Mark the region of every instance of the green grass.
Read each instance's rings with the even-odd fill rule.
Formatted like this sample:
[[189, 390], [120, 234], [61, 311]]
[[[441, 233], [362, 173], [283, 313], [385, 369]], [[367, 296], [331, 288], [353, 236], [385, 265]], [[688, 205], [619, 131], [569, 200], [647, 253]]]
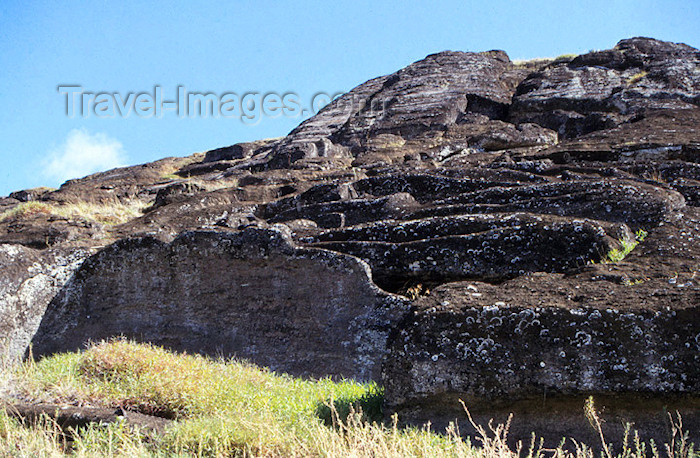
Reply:
[[[479, 436], [479, 447], [462, 438], [454, 426], [437, 435], [428, 428], [399, 428], [396, 415], [388, 425], [381, 422], [382, 391], [376, 384], [350, 381], [305, 380], [271, 372], [247, 363], [228, 360], [214, 360], [199, 356], [173, 353], [152, 345], [138, 344], [123, 339], [95, 344], [84, 352], [54, 355], [36, 362], [29, 361], [5, 369], [4, 390], [27, 401], [92, 406], [121, 407], [175, 419], [163, 434], [139, 431], [123, 423], [97, 424], [78, 430], [63, 431], [49, 418], [44, 417], [29, 427], [24, 427], [0, 408], [0, 456], [57, 457], [68, 455], [78, 457], [254, 456], [343, 457], [435, 457], [516, 458], [522, 453], [507, 446], [507, 424], [485, 429], [473, 423]], [[535, 458], [555, 455], [560, 458], [593, 458], [596, 454], [580, 443], [574, 452], [538, 449], [533, 436], [533, 447], [521, 455]], [[614, 456], [607, 448], [605, 457], [642, 458], [650, 448], [633, 441]], [[591, 399], [584, 411], [605, 441], [600, 423]], [[684, 442], [671, 456], [690, 458], [699, 456]]]
[[233, 450], [291, 452], [300, 441], [308, 445], [317, 428], [331, 421], [332, 408], [326, 405], [335, 406], [347, 415], [353, 408], [366, 410], [369, 416], [380, 417], [381, 393], [377, 385], [327, 379], [312, 381], [276, 374], [246, 363], [233, 361], [215, 361], [201, 356], [172, 353], [158, 347], [118, 340], [95, 345], [83, 353], [61, 354], [22, 366], [17, 375], [16, 389], [19, 396], [41, 402], [64, 403], [101, 406], [120, 406], [140, 412], [178, 420], [173, 429], [161, 439], [160, 446], [174, 452]]
[[648, 234], [645, 230], [639, 230], [635, 235], [635, 239], [631, 241], [624, 239], [620, 239], [621, 248], [617, 249], [613, 249], [608, 252], [603, 262], [616, 263], [621, 261], [637, 247], [639, 243], [643, 242]]

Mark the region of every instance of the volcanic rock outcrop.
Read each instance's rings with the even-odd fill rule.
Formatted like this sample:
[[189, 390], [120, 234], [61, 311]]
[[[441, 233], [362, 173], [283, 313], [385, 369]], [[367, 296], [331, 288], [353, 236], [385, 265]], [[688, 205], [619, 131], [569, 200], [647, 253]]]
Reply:
[[[15, 354], [23, 352], [31, 337], [36, 355], [78, 348], [87, 340], [123, 335], [184, 350], [237, 356], [299, 375], [338, 375], [379, 380], [386, 387], [386, 408], [407, 422], [444, 422], [462, 415], [457, 399], [465, 400], [479, 419], [514, 410], [513, 436], [527, 438], [531, 430], [581, 437], [583, 399], [592, 394], [602, 403], [614, 434], [622, 434], [622, 422], [635, 421], [643, 436], [664, 440], [665, 410], [678, 409], [697, 441], [700, 419], [700, 52], [691, 46], [633, 37], [608, 50], [546, 60], [513, 63], [503, 51], [435, 53], [393, 74], [371, 80], [344, 94], [283, 138], [233, 145], [193, 156], [114, 170], [65, 183], [59, 190], [28, 190], [0, 200], [2, 330]], [[67, 214], [78, 202], [100, 209], [118, 206], [139, 209], [134, 217], [104, 220], [98, 211]], [[74, 255], [71, 262], [56, 259], [58, 252]]]

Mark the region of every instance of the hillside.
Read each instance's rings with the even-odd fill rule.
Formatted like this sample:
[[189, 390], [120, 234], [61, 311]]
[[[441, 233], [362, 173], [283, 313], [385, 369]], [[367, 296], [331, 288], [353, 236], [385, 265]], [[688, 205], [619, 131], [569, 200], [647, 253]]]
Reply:
[[412, 425], [431, 420], [439, 429], [463, 412], [458, 400], [463, 399], [479, 422], [515, 412], [511, 435], [527, 439], [533, 429], [555, 443], [563, 435], [596, 440], [580, 412], [587, 396], [599, 398], [615, 441], [622, 436], [625, 422], [633, 421], [645, 439], [665, 440], [668, 413], [679, 409], [695, 443], [700, 441], [700, 51], [690, 46], [643, 38], [623, 39], [612, 49], [530, 62], [512, 62], [504, 51], [435, 53], [390, 75], [369, 80], [339, 98], [283, 138], [236, 144], [203, 153], [108, 171], [68, 182], [57, 189], [23, 190], [0, 199], [0, 330], [5, 351], [14, 357], [26, 356], [30, 344], [35, 358], [84, 348], [86, 342], [120, 336], [192, 353], [239, 358], [303, 378], [335, 377], [377, 382], [385, 388], [384, 412]]

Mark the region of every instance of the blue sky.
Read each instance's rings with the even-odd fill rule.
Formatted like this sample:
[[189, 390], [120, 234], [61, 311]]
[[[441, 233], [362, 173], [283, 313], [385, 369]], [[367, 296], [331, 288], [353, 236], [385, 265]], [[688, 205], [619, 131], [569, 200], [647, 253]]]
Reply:
[[547, 1], [376, 1], [332, 2], [292, 1], [112, 2], [106, 6], [96, 1], [25, 1], [3, 0], [0, 6], [0, 196], [15, 190], [44, 185], [57, 187], [63, 180], [113, 166], [147, 162], [168, 156], [182, 156], [238, 142], [285, 135], [303, 119], [302, 110], [275, 117], [256, 115], [251, 123], [234, 116], [179, 116], [173, 111], [136, 115], [132, 109], [127, 116], [105, 116], [115, 111], [66, 116], [66, 95], [56, 90], [58, 85], [79, 85], [87, 92], [105, 92], [130, 102], [129, 94], [152, 92], [158, 85], [164, 100], [174, 99], [179, 86], [190, 92], [233, 93], [240, 96], [250, 93], [298, 93], [299, 107], [309, 107], [313, 94], [346, 91], [370, 78], [395, 71], [429, 54], [447, 49], [469, 51], [503, 49], [515, 60], [610, 48], [620, 39], [643, 35], [700, 47], [700, 7], [697, 0], [674, 1], [618, 0], [575, 2]]

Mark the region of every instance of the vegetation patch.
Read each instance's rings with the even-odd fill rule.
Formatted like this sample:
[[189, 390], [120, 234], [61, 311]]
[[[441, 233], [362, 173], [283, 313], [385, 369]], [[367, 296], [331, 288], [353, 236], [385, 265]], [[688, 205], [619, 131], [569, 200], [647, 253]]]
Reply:
[[627, 83], [627, 84], [631, 86], [637, 83], [647, 76], [649, 72], [645, 71], [641, 71], [637, 73], [628, 78]]
[[[382, 390], [374, 384], [342, 380], [305, 380], [271, 372], [244, 362], [211, 359], [196, 355], [176, 354], [159, 347], [122, 340], [94, 344], [84, 352], [63, 354], [13, 366], [8, 384], [11, 397], [31, 402], [122, 408], [175, 419], [164, 433], [145, 432], [124, 423], [94, 424], [64, 432], [55, 421], [45, 415], [27, 428], [0, 407], [0, 456], [7, 456], [137, 456], [157, 457], [174, 456], [411, 457], [516, 457], [521, 455], [531, 457], [592, 458], [598, 455], [590, 448], [578, 443], [573, 451], [543, 449], [534, 438], [529, 446], [513, 450], [507, 443], [508, 424], [484, 428], [471, 422], [478, 434], [478, 445], [462, 437], [456, 427], [450, 426], [443, 435], [431, 431], [429, 425], [422, 428], [400, 428], [395, 415], [388, 424], [381, 422]], [[661, 456], [655, 446], [629, 440], [614, 454], [612, 444], [604, 445], [605, 458], [624, 457]], [[669, 456], [697, 457], [690, 443], [681, 442], [667, 450]], [[590, 399], [584, 411], [605, 442], [600, 422]], [[465, 415], [471, 419], [465, 405]]]
[[0, 222], [8, 220], [21, 221], [38, 214], [45, 214], [70, 219], [82, 219], [108, 225], [114, 225], [123, 223], [142, 215], [146, 204], [138, 200], [126, 202], [115, 199], [113, 201], [97, 203], [79, 201], [59, 204], [37, 201], [33, 201], [22, 203], [0, 214]]
[[52, 214], [52, 207], [45, 203], [33, 201], [29, 202], [21, 203], [14, 207], [0, 214], [0, 222], [7, 220], [21, 220], [36, 214]]
[[302, 445], [311, 448], [320, 431], [330, 431], [324, 424], [339, 407], [349, 414], [350, 410], [367, 408], [375, 418], [382, 415], [379, 410], [381, 394], [376, 385], [326, 379], [309, 381], [273, 373], [244, 362], [230, 361], [215, 361], [201, 356], [172, 353], [158, 347], [121, 340], [93, 344], [86, 352], [55, 355], [35, 363], [28, 362], [17, 369], [13, 385], [16, 396], [33, 401], [104, 407], [112, 406], [177, 420], [169, 432], [158, 440], [158, 448], [173, 453], [205, 452], [205, 456], [237, 452], [286, 456]]
[[121, 224], [143, 215], [143, 210], [147, 207], [144, 202], [137, 200], [130, 201], [125, 203], [116, 199], [109, 202], [94, 203], [82, 201], [64, 204], [54, 207], [53, 212], [54, 214], [68, 218], [82, 218], [102, 224], [111, 225]]
[[644, 241], [648, 234], [648, 232], [640, 229], [635, 235], [635, 239], [631, 241], [630, 240], [622, 239], [620, 240], [621, 248], [617, 249], [613, 249], [608, 252], [605, 259], [602, 261], [605, 262], [616, 263], [621, 261], [628, 255], [636, 248], [638, 244]]

